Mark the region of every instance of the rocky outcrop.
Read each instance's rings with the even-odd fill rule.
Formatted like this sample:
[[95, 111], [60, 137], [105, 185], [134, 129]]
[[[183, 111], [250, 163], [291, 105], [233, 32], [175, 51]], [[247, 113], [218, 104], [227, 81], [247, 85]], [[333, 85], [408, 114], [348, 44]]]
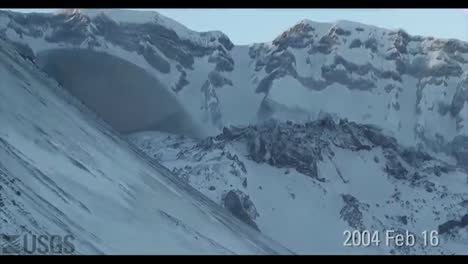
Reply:
[[442, 234], [447, 233], [456, 228], [461, 226], [461, 223], [458, 221], [454, 220], [450, 220], [438, 226], [438, 230], [439, 234]]
[[343, 220], [347, 222], [350, 227], [357, 230], [364, 230], [365, 228], [363, 221], [363, 215], [362, 210], [368, 209], [368, 205], [361, 203], [358, 199], [351, 195], [347, 194], [341, 195], [344, 205], [340, 212], [340, 216]]
[[468, 225], [468, 213], [464, 215], [461, 220], [461, 225], [465, 227], [467, 227]]
[[203, 140], [205, 148], [218, 148], [233, 140], [243, 141], [247, 144], [250, 158], [259, 163], [265, 163], [278, 168], [291, 168], [318, 181], [327, 181], [319, 176], [317, 165], [329, 153], [333, 152], [332, 148], [336, 147], [353, 151], [371, 150], [377, 148], [382, 148], [385, 159], [384, 171], [390, 176], [398, 180], [407, 180], [416, 184], [428, 184], [419, 181], [421, 177], [410, 173], [411, 170], [422, 170], [426, 173], [439, 176], [450, 171], [451, 167], [447, 164], [434, 158], [420, 149], [403, 147], [398, 144], [395, 138], [386, 135], [379, 129], [370, 125], [363, 125], [341, 119], [337, 120], [330, 115], [323, 114], [320, 120], [304, 123], [282, 122], [271, 120], [260, 125], [241, 128], [224, 128], [223, 133], [212, 139]]
[[[380, 116], [370, 118], [364, 113], [358, 114], [367, 118], [356, 117], [353, 111], [343, 110], [341, 115], [358, 122], [369, 121], [376, 125], [390, 129], [394, 134], [399, 134], [405, 125], [396, 121], [405, 119], [402, 115], [412, 115], [414, 108], [416, 122], [407, 125], [413, 126], [415, 133], [415, 142], [422, 141], [431, 146], [436, 144], [439, 136], [450, 142], [457, 135], [466, 135], [466, 114], [468, 93], [465, 85], [468, 55], [468, 44], [457, 40], [441, 40], [428, 37], [412, 36], [401, 30], [394, 31], [343, 21], [331, 24], [302, 21], [276, 39], [271, 45], [257, 44], [250, 47], [249, 53], [254, 65], [253, 69], [261, 76], [256, 84], [256, 93], [264, 93], [269, 100], [279, 104], [283, 103], [281, 94], [283, 89], [294, 89], [290, 92], [298, 97], [307, 96], [303, 88], [311, 90], [310, 97], [296, 99], [302, 103], [289, 103], [290, 107], [297, 106], [313, 115], [320, 111], [306, 103], [308, 99], [312, 102], [318, 98], [331, 100], [325, 96], [338, 95], [334, 90], [345, 89], [352, 91], [343, 91], [343, 99], [345, 103], [369, 103], [355, 99], [358, 94], [362, 94], [364, 99], [371, 95], [377, 101], [385, 101], [387, 108], [375, 112]], [[450, 118], [447, 114], [454, 118], [448, 120], [454, 131], [449, 132], [431, 124]], [[408, 101], [409, 90], [416, 90], [416, 101]], [[284, 110], [269, 108], [270, 112], [280, 112]], [[387, 122], [390, 118], [395, 120], [395, 125]], [[435, 115], [435, 121], [425, 120]], [[374, 109], [380, 107], [369, 102]], [[333, 91], [327, 92], [329, 88]]]
[[254, 204], [250, 201], [249, 196], [245, 194], [238, 190], [235, 191], [231, 190], [223, 196], [223, 206], [235, 216], [258, 231], [260, 231], [254, 220], [258, 214], [256, 211]]
[[[110, 44], [120, 47], [129, 52], [135, 52], [143, 57], [153, 68], [162, 73], [168, 73], [174, 70], [170, 68], [169, 60], [174, 61], [186, 69], [193, 69], [194, 58], [209, 56], [209, 62], [215, 64], [215, 68], [220, 71], [233, 71], [234, 61], [230, 56], [229, 52], [234, 46], [227, 36], [217, 32], [213, 33], [209, 32], [198, 33], [192, 32], [188, 29], [183, 30], [187, 32], [179, 32], [163, 23], [158, 21], [156, 12], [153, 20], [146, 23], [121, 22], [115, 20], [104, 12], [89, 16], [86, 11], [76, 10], [67, 10], [56, 14], [36, 13], [27, 14], [4, 11], [0, 11], [0, 16], [9, 21], [4, 28], [0, 28], [0, 34], [8, 29], [12, 30], [22, 38], [27, 36], [33, 38], [43, 39], [50, 43], [65, 44], [77, 47], [102, 48]], [[191, 34], [192, 38], [183, 37]], [[29, 43], [21, 43], [25, 46]], [[30, 46], [28, 50], [34, 50]]]

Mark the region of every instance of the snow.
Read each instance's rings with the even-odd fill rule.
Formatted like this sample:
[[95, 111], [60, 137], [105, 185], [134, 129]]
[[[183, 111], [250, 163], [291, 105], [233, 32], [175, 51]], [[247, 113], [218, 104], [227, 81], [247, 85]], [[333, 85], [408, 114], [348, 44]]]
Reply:
[[[319, 174], [328, 181], [319, 182], [292, 169], [286, 174], [286, 170], [255, 162], [248, 158], [246, 147], [235, 141], [225, 150], [237, 155], [249, 172], [236, 176], [230, 173], [232, 161], [220, 156], [223, 150], [205, 151], [197, 149], [195, 140], [157, 132], [150, 132], [134, 135], [137, 145], [170, 170], [156, 164], [157, 170], [136, 156], [120, 139], [110, 140], [107, 131], [96, 125], [90, 125], [89, 117], [73, 109], [59, 97], [52, 97], [42, 85], [30, 90], [41, 95], [47, 107], [23, 89], [21, 80], [37, 80], [34, 76], [30, 78], [17, 77], [0, 78], [0, 121], [8, 125], [0, 127], [0, 136], [15, 147], [27, 163], [43, 172], [75, 199], [59, 196], [8, 153], [1, 152], [0, 161], [7, 160], [11, 170], [23, 174], [30, 188], [46, 200], [57, 201], [57, 208], [71, 219], [66, 228], [78, 224], [87, 232], [80, 237], [84, 252], [200, 253], [211, 252], [223, 254], [265, 252], [245, 239], [244, 229], [235, 221], [235, 231], [229, 232], [223, 223], [227, 217], [200, 197], [195, 203], [185, 187], [181, 187], [169, 172], [191, 166], [193, 174], [183, 175], [183, 179], [219, 205], [224, 194], [234, 188], [248, 193], [259, 214], [255, 221], [262, 233], [298, 253], [311, 254], [389, 254], [389, 248], [343, 248], [343, 230], [351, 228], [339, 215], [344, 203], [341, 194], [349, 194], [370, 207], [362, 215], [366, 228], [380, 230], [399, 227], [420, 233], [425, 229], [436, 229], [439, 224], [459, 216], [462, 211], [458, 205], [466, 196], [466, 173], [460, 169], [440, 177], [429, 175], [427, 179], [441, 192], [428, 193], [424, 188], [390, 178], [384, 171], [386, 158], [380, 148], [356, 152], [334, 148], [334, 157], [326, 157], [318, 165]], [[388, 78], [377, 78], [372, 73], [360, 76], [356, 72], [348, 74], [354, 81], [361, 78], [374, 82], [375, 88], [365, 91], [353, 90], [345, 84], [334, 83], [321, 90], [307, 88], [289, 74], [274, 80], [269, 93], [255, 93], [258, 83], [267, 76], [265, 69], [254, 71], [258, 59], [266, 63], [270, 56], [279, 55], [273, 42], [234, 47], [228, 54], [234, 59], [234, 71], [219, 73], [234, 83], [211, 89], [218, 97], [205, 98], [201, 89], [216, 66], [208, 61], [218, 50], [207, 56], [194, 57], [193, 69], [185, 69], [189, 84], [176, 94], [171, 89], [181, 75], [176, 68], [177, 62], [156, 51], [170, 63], [171, 71], [168, 75], [157, 71], [140, 55], [111, 44], [101, 36], [95, 36], [102, 46], [94, 49], [126, 60], [142, 68], [159, 79], [171, 90], [193, 118], [203, 125], [207, 135], [217, 135], [220, 129], [204, 119], [203, 105], [206, 99], [220, 108], [222, 126], [255, 124], [260, 104], [265, 97], [282, 107], [274, 116], [283, 119], [315, 118], [326, 112], [360, 123], [374, 124], [396, 138], [401, 146], [414, 146], [421, 143], [416, 131], [430, 138], [441, 135], [448, 141], [459, 135], [468, 135], [468, 105], [466, 101], [458, 117], [438, 113], [439, 104], [450, 105], [460, 80], [457, 76], [428, 77], [420, 78], [401, 72], [401, 81]], [[352, 22], [320, 23], [305, 20], [300, 22], [314, 27], [314, 43], [337, 27], [351, 32], [349, 36], [335, 34], [337, 41], [330, 54], [308, 53], [309, 46], [303, 49], [287, 48], [296, 59], [295, 69], [299, 76], [323, 80], [322, 66], [334, 64], [336, 55], [357, 66], [369, 65], [381, 72], [397, 72], [396, 60], [387, 59], [387, 55], [396, 53], [396, 35], [390, 36], [392, 31]], [[174, 30], [179, 37], [205, 47], [220, 44], [208, 42], [210, 38], [224, 36], [221, 32], [197, 33], [170, 19], [151, 11], [99, 10], [74, 10], [93, 17], [102, 13], [120, 23], [155, 23]], [[442, 48], [444, 41], [425, 38], [421, 41], [409, 41], [407, 54], [400, 54], [402, 61], [411, 62], [422, 58], [431, 70], [453, 59]], [[36, 52], [60, 48], [78, 48], [61, 43], [50, 43], [41, 38], [33, 38], [25, 34], [21, 37], [12, 29], [6, 28], [7, 39], [27, 44]], [[444, 246], [439, 249], [414, 249], [415, 253], [465, 252], [467, 233], [460, 229], [458, 243], [444, 237]], [[371, 37], [376, 39], [378, 47], [376, 53], [365, 47], [349, 49], [351, 41], [358, 38], [363, 43]], [[39, 223], [51, 223], [50, 218], [25, 201]], [[454, 165], [454, 159], [446, 153], [430, 153], [438, 158]], [[44, 140], [29, 124], [35, 124], [52, 136]], [[250, 59], [249, 48], [261, 48], [259, 58]], [[397, 219], [407, 215], [410, 223], [405, 227]], [[69, 157], [86, 166], [88, 172], [83, 172]], [[60, 227], [50, 224], [45, 229], [62, 233]], [[11, 76], [10, 70], [2, 66], [1, 76]], [[9, 23], [0, 16], [0, 29]], [[445, 187], [449, 197], [439, 197]], [[183, 225], [174, 224], [174, 217], [182, 220]], [[468, 66], [460, 62], [461, 71], [467, 71]], [[393, 90], [385, 91], [389, 84], [395, 86]], [[468, 59], [467, 53], [456, 55]], [[457, 122], [465, 126], [457, 130]], [[338, 65], [336, 69], [345, 69], [344, 65]], [[43, 210], [55, 216], [59, 213]], [[417, 90], [423, 86], [419, 98]], [[244, 178], [249, 184], [243, 188]], [[91, 214], [81, 207], [83, 203]], [[95, 235], [103, 241], [94, 241]], [[431, 81], [444, 81], [438, 85]], [[398, 194], [400, 201], [392, 198]], [[88, 48], [86, 43], [79, 48]]]
[[181, 39], [190, 40], [204, 46], [210, 45], [210, 38], [214, 37], [218, 38], [225, 35], [219, 31], [212, 31], [206, 32], [205, 36], [198, 32], [192, 31], [183, 25], [168, 17], [166, 17], [154, 11], [150, 11], [115, 9], [82, 9], [73, 12], [80, 12], [92, 18], [102, 14], [120, 23], [134, 23], [138, 24], [149, 23], [156, 23], [174, 31]]
[[[245, 144], [236, 141], [227, 143], [224, 148], [207, 150], [198, 146], [196, 140], [182, 138], [172, 135], [148, 132], [131, 135], [130, 140], [145, 152], [172, 170], [190, 171], [192, 175], [176, 174], [215, 202], [222, 204], [222, 195], [231, 190], [239, 190], [247, 194], [254, 205], [258, 214], [255, 221], [261, 232], [290, 248], [299, 254], [389, 254], [392, 247], [386, 245], [356, 248], [343, 246], [344, 239], [343, 230], [355, 230], [339, 216], [344, 205], [341, 194], [349, 194], [365, 205], [361, 209], [365, 229], [383, 232], [401, 227], [415, 233], [422, 243], [421, 235], [424, 230], [436, 230], [438, 225], [446, 220], [459, 217], [460, 209], [457, 204], [466, 196], [465, 188], [467, 175], [464, 171], [455, 171], [440, 177], [430, 175], [428, 180], [434, 183], [438, 191], [443, 189], [444, 197], [438, 192], [427, 192], [422, 186], [411, 186], [408, 182], [395, 180], [384, 171], [386, 159], [382, 148], [378, 147], [368, 151], [364, 150], [356, 152], [336, 147], [332, 148], [334, 156], [327, 156], [318, 164], [319, 178], [324, 178], [326, 182], [320, 182], [298, 172], [292, 168], [278, 168], [262, 163], [254, 162], [249, 156]], [[433, 254], [443, 252], [447, 254], [465, 252], [459, 245], [464, 243], [462, 237], [452, 246], [452, 239], [440, 236], [450, 242], [438, 248], [425, 248], [419, 245], [411, 249], [412, 254]], [[246, 173], [232, 174], [232, 161], [226, 155], [237, 156], [246, 168]], [[407, 225], [402, 225], [397, 219], [401, 216], [405, 216], [409, 219]], [[405, 165], [410, 172], [415, 169]], [[242, 185], [245, 180], [247, 185]]]
[[[376, 87], [372, 92], [362, 91], [349, 91], [348, 87], [333, 84], [321, 91], [310, 91], [288, 75], [275, 81], [268, 97], [277, 103], [310, 111], [311, 116], [316, 115], [321, 110], [337, 113], [343, 117], [362, 122], [367, 122], [382, 126], [398, 136], [404, 144], [416, 143], [414, 132], [416, 126], [423, 128], [428, 136], [440, 134], [449, 140], [466, 130], [455, 131], [456, 121], [447, 116], [441, 117], [428, 110], [440, 100], [441, 91], [447, 94], [445, 98], [450, 98], [456, 86], [456, 78], [448, 80], [448, 87], [426, 87], [423, 91], [422, 114], [415, 113], [416, 91], [417, 81], [406, 75], [402, 75], [403, 82], [383, 78], [374, 80], [372, 75], [359, 75], [350, 72], [349, 77], [356, 80], [362, 78], [375, 81]], [[383, 58], [384, 53], [394, 49], [394, 35], [389, 37], [389, 30], [347, 21], [339, 21], [335, 23], [320, 23], [304, 20], [299, 23], [308, 24], [315, 28], [313, 39], [319, 40], [323, 36], [330, 33], [334, 27], [350, 31], [350, 36], [334, 35], [338, 40], [331, 54], [307, 53], [308, 48], [302, 49], [288, 49], [296, 58], [295, 70], [301, 77], [311, 77], [317, 80], [322, 80], [322, 66], [333, 64], [337, 55], [358, 66], [371, 65], [380, 71], [396, 72], [395, 61]], [[265, 71], [255, 72], [253, 66], [257, 62], [249, 58], [248, 49], [254, 46], [261, 47], [263, 54], [260, 59], [265, 60], [274, 53], [276, 46], [271, 43], [265, 43], [248, 46], [236, 46], [229, 53], [234, 60], [234, 71], [221, 74], [233, 82], [233, 86], [227, 86], [214, 90], [218, 98], [222, 125], [236, 124], [246, 124], [255, 122], [258, 109], [264, 95], [255, 93], [259, 81], [265, 77]], [[136, 23], [155, 22], [173, 30], [181, 37], [203, 46], [218, 45], [218, 42], [205, 42], [210, 38], [223, 36], [220, 32], [199, 33], [191, 31], [182, 25], [153, 11], [144, 11], [109, 9], [92, 9], [87, 10], [73, 10], [68, 12], [81, 12], [92, 17], [102, 13], [117, 21]], [[214, 134], [220, 131], [205, 120], [201, 107], [204, 100], [200, 89], [207, 79], [209, 72], [214, 70], [214, 65], [206, 57], [195, 57], [193, 69], [186, 69], [188, 84], [177, 95], [179, 99], [195, 119], [205, 126], [208, 134]], [[162, 52], [155, 50], [170, 63], [171, 69], [170, 73], [164, 74], [157, 71], [140, 55], [135, 52], [129, 52], [108, 42], [101, 36], [94, 36], [103, 46], [95, 49], [125, 59], [139, 66], [158, 78], [171, 90], [182, 74], [176, 68], [177, 63], [165, 57]], [[12, 29], [7, 29], [6, 34], [9, 39], [27, 44], [37, 53], [48, 49], [65, 48], [73, 48], [69, 45], [50, 43], [41, 38], [33, 38], [27, 35], [19, 36]], [[422, 52], [427, 51], [427, 60], [429, 68], [445, 63], [435, 58], [447, 55], [440, 49], [431, 51], [432, 40], [424, 39], [420, 44]], [[371, 37], [375, 38], [379, 47], [375, 54], [368, 48], [349, 48], [350, 40], [359, 39], [363, 43]], [[389, 95], [383, 90], [388, 84], [404, 89], [397, 95], [393, 90]], [[408, 49], [416, 50], [420, 42], [413, 41], [408, 44]], [[386, 106], [399, 103], [400, 111]], [[408, 60], [413, 60], [415, 56], [408, 54]], [[431, 95], [432, 91], [439, 91], [437, 96]], [[79, 48], [87, 48], [86, 42]], [[45, 29], [45, 35], [49, 34], [49, 29]], [[434, 125], [442, 122], [444, 126]], [[359, 26], [363, 31], [356, 30]], [[310, 63], [305, 63], [308, 58]]]
[[248, 54], [247, 47], [239, 47], [235, 46], [231, 52], [232, 57], [237, 59], [234, 71], [230, 73], [225, 73], [225, 77], [233, 81], [233, 86], [225, 86], [218, 90], [217, 91], [218, 97], [220, 101], [222, 115], [225, 121], [225, 125], [237, 125], [255, 123], [259, 107], [264, 95], [255, 93], [255, 89], [252, 85], [249, 79], [244, 76], [249, 76], [250, 72], [248, 65], [250, 61]]
[[[0, 171], [3, 194], [16, 202], [7, 201], [5, 206], [0, 211], [0, 218], [8, 223], [0, 225], [0, 232], [20, 232], [20, 227], [37, 234], [74, 234], [76, 241], [77, 253], [94, 254], [110, 253], [115, 254], [243, 254], [290, 253], [287, 250], [245, 226], [206, 200], [203, 196], [171, 176], [169, 172], [158, 164], [150, 162], [91, 115], [51, 80], [44, 78], [44, 74], [6, 47], [5, 43], [0, 43], [0, 99], [1, 103], [0, 120], [1, 124]], [[14, 195], [9, 188], [21, 189], [22, 196]], [[11, 185], [5, 182], [12, 178]]]

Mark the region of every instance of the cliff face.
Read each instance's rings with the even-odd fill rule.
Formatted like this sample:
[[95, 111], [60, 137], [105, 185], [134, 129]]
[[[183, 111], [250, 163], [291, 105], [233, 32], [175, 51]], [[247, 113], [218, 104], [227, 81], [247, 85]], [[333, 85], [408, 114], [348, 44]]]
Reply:
[[468, 44], [457, 40], [442, 40], [429, 37], [411, 36], [401, 30], [393, 31], [346, 21], [340, 21], [334, 24], [302, 21], [279, 36], [270, 43], [261, 43], [248, 46], [236, 46], [221, 32], [194, 32], [176, 22], [157, 13], [119, 10], [68, 10], [53, 14], [21, 14], [1, 11], [0, 16], [0, 34], [14, 43], [27, 56], [33, 58], [42, 51], [60, 48], [77, 48], [103, 52], [123, 59], [146, 71], [160, 82], [177, 100], [196, 123], [204, 129], [204, 133], [214, 135], [220, 132], [223, 126], [245, 124], [257, 121], [261, 112], [261, 118], [273, 116], [289, 119], [301, 119], [316, 118], [320, 112], [330, 112], [357, 122], [375, 124], [390, 131], [405, 144], [429, 143], [435, 149], [439, 143], [450, 143], [457, 135], [467, 135], [466, 119], [467, 115], [466, 75], [468, 56]]

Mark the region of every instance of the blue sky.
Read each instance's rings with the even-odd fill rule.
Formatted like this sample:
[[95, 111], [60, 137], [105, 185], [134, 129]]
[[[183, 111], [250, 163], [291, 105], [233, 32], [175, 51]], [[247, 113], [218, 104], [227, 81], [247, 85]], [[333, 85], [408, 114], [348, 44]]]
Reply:
[[[281, 33], [302, 19], [308, 19], [320, 22], [332, 22], [338, 20], [349, 20], [391, 29], [401, 28], [411, 34], [430, 36], [441, 38], [454, 38], [468, 41], [468, 14], [463, 14], [460, 10], [450, 9], [154, 9], [162, 14], [172, 18], [190, 28], [197, 31], [219, 30], [227, 34], [235, 44], [249, 44], [255, 42], [264, 42], [272, 40]], [[48, 12], [52, 9], [28, 9], [23, 11]]]

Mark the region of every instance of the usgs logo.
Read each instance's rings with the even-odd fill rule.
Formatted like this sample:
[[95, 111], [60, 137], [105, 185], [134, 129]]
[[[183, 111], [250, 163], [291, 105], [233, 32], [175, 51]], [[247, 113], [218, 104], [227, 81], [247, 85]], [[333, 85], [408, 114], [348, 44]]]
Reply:
[[76, 251], [73, 242], [76, 239], [71, 235], [35, 235], [31, 234], [17, 235], [12, 235], [0, 234], [0, 254], [9, 255], [11, 254], [16, 255], [27, 255], [60, 254], [72, 254]]

